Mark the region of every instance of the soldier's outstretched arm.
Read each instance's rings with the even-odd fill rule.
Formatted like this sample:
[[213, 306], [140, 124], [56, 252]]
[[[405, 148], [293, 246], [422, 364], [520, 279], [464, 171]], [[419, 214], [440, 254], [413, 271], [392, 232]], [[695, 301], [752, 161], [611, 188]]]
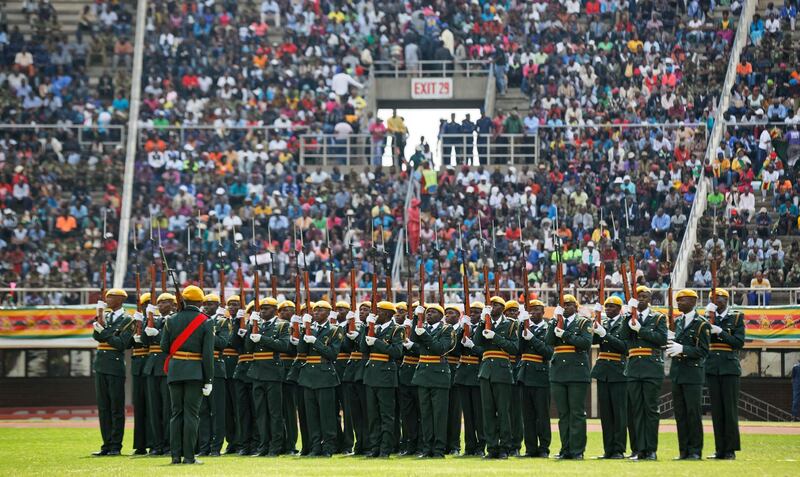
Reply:
[[547, 344], [544, 339], [540, 339], [540, 338], [534, 335], [532, 339], [531, 338], [531, 343], [536, 353], [541, 355], [548, 360], [552, 357], [554, 350], [553, 346]]
[[277, 325], [277, 331], [274, 336], [268, 336], [262, 337], [262, 341], [273, 350], [285, 353], [290, 351], [292, 345], [291, 344], [289, 331], [290, 327], [287, 323], [281, 323]]
[[580, 350], [588, 350], [592, 344], [592, 333], [590, 320], [585, 320], [578, 329], [570, 332], [566, 332], [563, 336], [564, 342], [574, 346]]
[[426, 332], [429, 342], [427, 345], [432, 354], [443, 356], [450, 351], [454, 347], [455, 333], [453, 329], [451, 329], [441, 332], [437, 339], [434, 339]]
[[518, 334], [516, 331], [517, 322], [511, 322], [512, 331], [507, 337], [505, 333], [496, 333], [493, 340], [502, 350], [511, 355], [516, 355], [519, 351], [519, 339]]
[[709, 352], [710, 334], [710, 325], [706, 322], [702, 322], [698, 328], [696, 339], [694, 342], [687, 344], [683, 344], [682, 354], [688, 358], [703, 359], [707, 357]]
[[329, 340], [317, 339], [312, 346], [322, 356], [330, 361], [334, 361], [338, 355], [341, 345], [343, 334], [342, 330], [337, 327], [331, 334]]
[[372, 347], [377, 352], [387, 354], [394, 360], [400, 360], [403, 356], [403, 348], [402, 344], [404, 340], [404, 331], [402, 328], [398, 328], [393, 332], [388, 341], [379, 338]]
[[743, 317], [740, 315], [736, 315], [734, 319], [734, 327], [728, 332], [724, 330], [718, 334], [719, 338], [725, 343], [729, 345], [735, 350], [742, 349], [745, 343], [746, 330]]
[[667, 320], [665, 316], [661, 315], [657, 320], [655, 325], [652, 328], [644, 326], [639, 331], [639, 337], [648, 341], [658, 347], [666, 346], [668, 340], [667, 337]]

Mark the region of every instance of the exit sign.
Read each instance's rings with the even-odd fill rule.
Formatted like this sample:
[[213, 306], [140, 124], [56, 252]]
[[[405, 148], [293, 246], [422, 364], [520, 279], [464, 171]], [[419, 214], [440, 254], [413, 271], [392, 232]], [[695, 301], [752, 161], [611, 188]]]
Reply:
[[453, 96], [453, 82], [452, 78], [411, 78], [411, 95], [412, 99], [451, 99]]

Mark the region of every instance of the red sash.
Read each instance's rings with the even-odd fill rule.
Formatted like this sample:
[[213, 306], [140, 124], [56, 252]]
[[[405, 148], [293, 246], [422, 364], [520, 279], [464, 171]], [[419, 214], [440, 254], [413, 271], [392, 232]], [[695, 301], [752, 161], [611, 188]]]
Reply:
[[168, 373], [168, 368], [170, 360], [179, 350], [180, 348], [195, 331], [198, 327], [202, 325], [208, 317], [204, 313], [200, 312], [189, 324], [172, 343], [170, 347], [169, 353], [165, 360], [163, 369], [165, 373]]

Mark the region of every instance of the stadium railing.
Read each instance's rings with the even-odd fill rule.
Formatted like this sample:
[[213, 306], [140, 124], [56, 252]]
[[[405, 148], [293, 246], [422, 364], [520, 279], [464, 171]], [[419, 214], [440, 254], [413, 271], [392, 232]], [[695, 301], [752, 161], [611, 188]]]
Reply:
[[0, 135], [4, 135], [7, 133], [19, 132], [34, 133], [47, 132], [62, 133], [70, 131], [74, 132], [77, 138], [78, 142], [81, 146], [89, 146], [97, 141], [104, 145], [122, 145], [126, 142], [127, 132], [126, 126], [120, 125], [110, 125], [100, 126], [95, 124], [90, 126], [74, 124], [22, 124], [0, 123]]
[[391, 78], [414, 77], [449, 77], [453, 76], [476, 77], [489, 76], [490, 62], [482, 60], [474, 60], [462, 61], [450, 60], [446, 61], [432, 60], [418, 61], [415, 68], [408, 69], [406, 64], [402, 62], [392, 61], [375, 61], [372, 67], [372, 71], [375, 77], [380, 78], [393, 77]]

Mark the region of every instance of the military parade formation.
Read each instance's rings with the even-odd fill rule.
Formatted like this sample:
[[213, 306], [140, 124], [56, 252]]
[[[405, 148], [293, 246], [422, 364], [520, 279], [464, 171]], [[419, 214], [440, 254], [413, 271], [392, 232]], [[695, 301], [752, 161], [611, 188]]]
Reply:
[[[224, 274], [218, 295], [192, 285], [168, 293], [162, 272], [162, 293], [156, 296], [155, 266], [150, 269], [151, 291], [140, 293], [137, 273], [137, 310], [131, 317], [122, 307], [129, 295], [121, 289], [104, 290], [93, 326], [97, 345], [94, 368], [102, 446], [95, 456], [120, 456], [125, 419], [126, 350], [131, 349], [134, 455], [170, 456], [173, 463], [198, 464], [197, 456], [282, 456], [330, 457], [337, 454], [384, 458], [392, 455], [434, 459], [460, 455], [497, 459], [518, 457], [584, 460], [587, 441], [587, 400], [593, 379], [602, 432], [603, 452], [599, 459], [657, 460], [661, 398], [667, 365], [681, 460], [701, 460], [703, 453], [703, 387], [708, 387], [714, 431], [714, 459], [733, 459], [740, 448], [737, 408], [740, 373], [738, 351], [744, 346], [745, 330], [741, 313], [729, 309], [727, 290], [715, 288], [702, 316], [698, 311], [698, 293], [688, 289], [676, 292], [677, 313], [673, 313], [671, 289], [667, 315], [651, 308], [652, 290], [628, 280], [623, 263], [626, 294], [605, 296], [602, 284], [590, 305], [561, 289], [552, 313], [526, 289], [513, 300], [491, 292], [484, 267], [485, 303], [470, 300], [469, 284], [465, 279], [465, 303], [444, 304], [440, 281], [438, 301], [427, 303], [421, 265], [417, 292], [409, 275], [405, 302], [395, 302], [390, 282], [381, 300], [374, 275], [371, 298], [357, 303], [353, 270], [349, 301], [337, 301], [333, 286], [326, 300], [312, 301], [305, 276], [305, 294], [301, 293], [302, 273], [296, 273], [294, 302], [278, 293], [273, 275], [271, 295], [261, 296], [258, 271], [253, 286], [245, 289], [239, 264], [238, 295], [225, 296]], [[550, 420], [551, 402], [557, 414], [559, 445], [552, 442]]]

